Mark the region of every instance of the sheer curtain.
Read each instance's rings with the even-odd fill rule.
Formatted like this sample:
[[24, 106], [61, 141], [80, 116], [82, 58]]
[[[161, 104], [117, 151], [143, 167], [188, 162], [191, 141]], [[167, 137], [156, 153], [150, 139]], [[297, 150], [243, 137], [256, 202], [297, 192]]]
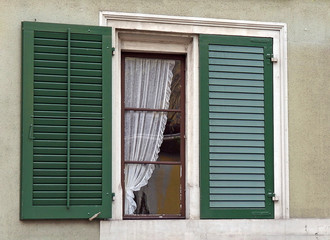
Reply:
[[[151, 59], [139, 58], [125, 58], [125, 107], [139, 108], [168, 109], [171, 90], [170, 88], [173, 75], [172, 71], [175, 64], [174, 60]], [[167, 113], [151, 111], [125, 111], [125, 134], [124, 138], [125, 142], [125, 161], [157, 161], [158, 155], [163, 138], [163, 134], [167, 119]], [[141, 187], [146, 186], [153, 172], [154, 168], [154, 164], [125, 164], [125, 214], [133, 214], [137, 206], [134, 200], [134, 191], [139, 191]]]

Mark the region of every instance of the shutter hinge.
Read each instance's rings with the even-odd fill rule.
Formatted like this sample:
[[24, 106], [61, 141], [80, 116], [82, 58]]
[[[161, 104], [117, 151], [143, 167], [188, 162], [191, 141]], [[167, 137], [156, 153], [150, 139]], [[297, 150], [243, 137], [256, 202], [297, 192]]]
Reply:
[[273, 62], [277, 63], [278, 61], [279, 60], [275, 57], [274, 56], [273, 54], [266, 54], [266, 58], [269, 59], [270, 59], [271, 62]]
[[113, 193], [111, 194], [112, 198], [112, 201], [115, 201], [115, 193]]
[[279, 201], [279, 199], [276, 195], [275, 193], [269, 192], [265, 195], [268, 195], [266, 196], [272, 199], [272, 201], [277, 202]]
[[112, 54], [114, 57], [115, 53], [115, 49], [116, 48], [112, 47]]

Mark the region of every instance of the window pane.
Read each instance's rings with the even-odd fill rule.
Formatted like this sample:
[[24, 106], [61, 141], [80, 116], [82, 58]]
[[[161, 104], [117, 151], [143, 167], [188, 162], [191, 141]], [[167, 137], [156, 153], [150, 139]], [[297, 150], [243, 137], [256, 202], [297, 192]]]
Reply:
[[177, 60], [175, 61], [175, 65], [172, 72], [173, 72], [173, 76], [171, 86], [171, 94], [170, 98], [169, 109], [180, 109], [180, 105], [181, 97], [180, 99], [181, 87], [181, 82], [182, 78], [181, 67], [182, 66], [181, 61]]
[[[179, 215], [181, 211], [181, 199], [180, 192], [181, 194], [180, 185], [180, 165], [152, 165], [154, 169], [153, 173], [146, 186], [142, 187], [139, 191], [134, 191], [134, 200], [137, 205], [137, 207], [133, 215], [147, 214], [147, 215], [151, 214], [155, 215], [172, 214]], [[135, 164], [137, 171], [144, 166], [152, 166], [150, 165], [139, 165]], [[125, 167], [125, 172], [128, 167], [134, 164], [128, 164]]]
[[169, 112], [167, 115], [167, 122], [165, 128], [163, 140], [162, 144], [160, 148], [159, 157], [158, 161], [175, 161], [179, 162], [180, 160], [180, 153], [181, 137], [180, 133], [181, 133], [180, 129], [181, 125], [180, 126], [181, 120], [181, 113], [175, 112]]
[[[125, 112], [125, 136], [124, 134], [125, 142], [125, 161], [180, 161], [180, 150], [181, 138], [180, 134], [181, 124], [181, 113], [177, 112], [167, 112], [141, 111], [134, 111], [130, 110]], [[159, 132], [153, 128], [161, 128], [160, 124], [161, 118], [165, 115], [166, 117], [166, 123], [164, 131], [162, 132], [163, 136], [163, 140], [160, 146], [160, 149], [157, 160], [153, 158], [154, 154], [152, 150], [158, 140], [154, 136], [155, 132]], [[157, 123], [160, 125], [152, 128]]]
[[[130, 108], [141, 108], [164, 109], [179, 109], [180, 107], [181, 75], [181, 61], [177, 60], [159, 59], [138, 58], [128, 57], [125, 60], [125, 107]], [[165, 88], [170, 85], [170, 100], [165, 103], [157, 100], [164, 97], [161, 96], [168, 93], [161, 90]]]

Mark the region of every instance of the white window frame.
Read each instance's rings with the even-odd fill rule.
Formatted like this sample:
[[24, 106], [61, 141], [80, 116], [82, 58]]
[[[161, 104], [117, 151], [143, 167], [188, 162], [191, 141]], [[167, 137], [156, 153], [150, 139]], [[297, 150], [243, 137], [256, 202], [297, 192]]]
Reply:
[[260, 37], [273, 37], [273, 51], [275, 60], [273, 68], [274, 151], [274, 190], [276, 195], [275, 210], [275, 219], [289, 219], [289, 168], [288, 145], [288, 116], [287, 83], [287, 29], [286, 24], [282, 23], [225, 20], [219, 19], [140, 14], [101, 11], [99, 15], [99, 25], [112, 27], [114, 53], [112, 70], [113, 78], [112, 88], [113, 106], [113, 132], [112, 139], [118, 139], [113, 143], [112, 164], [112, 185], [116, 198], [113, 204], [113, 220], [119, 220], [123, 219], [122, 210], [121, 165], [121, 147], [120, 143], [121, 133], [121, 105], [120, 56], [121, 51], [155, 52], [164, 53], [182, 53], [187, 55], [186, 84], [186, 215], [187, 220], [199, 219], [199, 141], [199, 116], [199, 95], [199, 57], [198, 34], [247, 36]]

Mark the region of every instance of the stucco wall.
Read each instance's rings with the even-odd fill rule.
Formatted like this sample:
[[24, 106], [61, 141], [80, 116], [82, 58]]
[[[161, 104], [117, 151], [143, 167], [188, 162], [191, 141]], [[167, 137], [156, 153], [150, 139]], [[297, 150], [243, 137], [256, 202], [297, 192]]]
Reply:
[[98, 25], [98, 14], [100, 10], [186, 16], [265, 21], [284, 22], [288, 24], [288, 64], [289, 120], [290, 188], [290, 213], [293, 218], [307, 217], [330, 218], [330, 176], [330, 117], [330, 73], [329, 69], [330, 41], [330, 2], [326, 0], [201, 0], [95, 0], [32, 0], [28, 1], [18, 0], [0, 0], [0, 11], [0, 76], [1, 82], [0, 95], [1, 123], [0, 166], [0, 206], [0, 239], [99, 239], [99, 222], [75, 221], [19, 221], [20, 137], [21, 65], [21, 32], [20, 27], [21, 21], [34, 21]]

